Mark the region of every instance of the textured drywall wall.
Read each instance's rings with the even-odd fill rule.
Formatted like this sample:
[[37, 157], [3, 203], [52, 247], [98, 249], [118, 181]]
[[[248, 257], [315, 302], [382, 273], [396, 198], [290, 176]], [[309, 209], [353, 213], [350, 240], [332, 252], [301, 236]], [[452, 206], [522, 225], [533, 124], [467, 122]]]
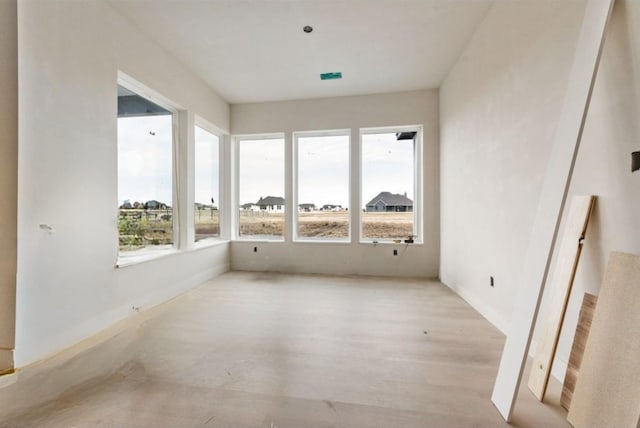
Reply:
[[[584, 7], [580, 2], [496, 2], [447, 78], [441, 90], [441, 217], [442, 221], [441, 280], [458, 292], [499, 328], [504, 330], [510, 317], [518, 280], [533, 223], [543, 176], [562, 104], [570, 66]], [[490, 276], [495, 277], [495, 286], [490, 288]]]
[[[360, 187], [359, 162], [356, 156], [360, 128], [394, 126], [423, 125], [423, 227], [424, 243], [406, 246], [385, 244], [375, 245], [358, 243], [357, 237], [352, 238], [351, 243], [311, 243], [291, 242], [290, 237], [284, 242], [273, 242], [261, 244], [258, 252], [253, 252], [254, 243], [238, 241], [231, 243], [232, 268], [239, 270], [260, 270], [311, 273], [428, 277], [438, 276], [439, 250], [439, 173], [438, 90], [425, 90], [399, 93], [280, 102], [231, 105], [232, 121], [231, 129], [233, 134], [247, 134], [283, 132], [289, 144], [293, 132], [350, 129], [352, 146], [351, 171], [351, 195], [352, 207], [356, 203]], [[291, 184], [289, 179], [286, 198], [290, 200]], [[393, 248], [398, 249], [398, 256], [393, 255]], [[354, 223], [354, 230], [360, 230]], [[291, 212], [287, 218], [291, 222]]]
[[569, 356], [584, 292], [598, 294], [611, 250], [640, 255], [640, 172], [631, 173], [631, 152], [640, 149], [640, 2], [633, 0], [616, 0], [608, 30], [599, 70], [576, 164], [569, 196], [584, 194], [593, 194], [598, 196], [590, 222], [563, 328], [558, 348], [554, 376], [562, 378]]
[[[530, 234], [540, 188], [565, 91], [569, 68], [584, 7], [582, 2], [496, 2], [441, 88], [441, 214], [442, 222], [441, 279], [503, 331], [510, 318], [517, 280]], [[618, 0], [614, 9], [575, 168], [569, 196], [591, 193], [598, 196], [587, 234], [552, 374], [562, 380], [578, 317], [581, 297], [585, 291], [597, 294], [609, 252], [614, 250], [640, 253], [640, 229], [636, 224], [640, 214], [640, 175], [630, 173], [630, 152], [640, 147], [640, 132], [638, 124], [640, 97], [640, 4], [630, 0]], [[543, 316], [549, 298], [545, 294], [540, 312]], [[488, 286], [491, 274], [495, 277], [495, 287]]]
[[[118, 70], [122, 71], [158, 92], [181, 108], [198, 115], [223, 130], [229, 130], [229, 106], [206, 85], [102, 1], [46, 1], [24, 0], [18, 4], [19, 60], [19, 226], [16, 363], [19, 367], [72, 344], [134, 313], [133, 307], [146, 308], [170, 298], [227, 269], [229, 264], [228, 244], [170, 255], [160, 259], [115, 269], [118, 242], [117, 219], [117, 140], [116, 101]], [[53, 234], [40, 229], [39, 224], [52, 224]]]

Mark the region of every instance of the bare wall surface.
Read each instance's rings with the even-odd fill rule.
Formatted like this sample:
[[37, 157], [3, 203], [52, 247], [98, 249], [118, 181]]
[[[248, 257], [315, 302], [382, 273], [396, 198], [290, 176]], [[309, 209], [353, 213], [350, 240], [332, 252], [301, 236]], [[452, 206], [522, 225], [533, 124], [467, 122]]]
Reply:
[[[494, 5], [441, 88], [441, 215], [442, 221], [441, 280], [458, 292], [504, 332], [510, 317], [518, 280], [529, 238], [548, 157], [562, 103], [584, 7], [580, 2], [499, 2]], [[495, 286], [490, 288], [490, 276], [495, 278]]]
[[[222, 129], [229, 129], [229, 106], [203, 83], [103, 2], [94, 0], [55, 2], [26, 0], [18, 4], [20, 118], [18, 232], [20, 242], [18, 274], [16, 363], [21, 366], [42, 358], [135, 313], [133, 307], [145, 308], [166, 300], [227, 269], [229, 265], [228, 244], [166, 256], [161, 259], [119, 269], [115, 268], [118, 241], [117, 222], [117, 128], [116, 115], [117, 71], [121, 70], [162, 94], [182, 108], [192, 111]], [[40, 229], [38, 224], [50, 224], [54, 230], [50, 233]]]
[[18, 74], [17, 5], [15, 0], [0, 1], [0, 92], [2, 99], [0, 106], [0, 190], [0, 266], [0, 371], [12, 367], [12, 350], [14, 346], [15, 318], [15, 302], [17, 247], [17, 172], [18, 132]]
[[[516, 291], [513, 286], [520, 270], [538, 201], [538, 195], [563, 96], [583, 7], [581, 2], [547, 2], [545, 7], [528, 4], [495, 4], [441, 90], [442, 176], [442, 244], [441, 278], [502, 330], [508, 321]], [[563, 379], [584, 291], [597, 294], [610, 250], [640, 254], [640, 229], [636, 226], [640, 213], [640, 175], [630, 173], [630, 152], [640, 148], [640, 4], [631, 0], [618, 0], [614, 8], [568, 197], [592, 193], [598, 197], [590, 222], [559, 344], [553, 375]], [[540, 313], [543, 317], [550, 297], [544, 295]], [[495, 288], [488, 287], [488, 275], [495, 275]]]
[[640, 172], [630, 172], [630, 152], [640, 150], [640, 3], [635, 0], [616, 0], [606, 38], [604, 49], [572, 181], [569, 196], [592, 193], [598, 196], [587, 233], [575, 282], [558, 348], [556, 376], [563, 372], [568, 360], [584, 292], [598, 294], [611, 250], [640, 255]]
[[[232, 134], [250, 134], [284, 132], [288, 140], [293, 132], [344, 129], [351, 129], [352, 144], [358, 145], [358, 132], [359, 128], [413, 125], [423, 125], [423, 225], [424, 243], [404, 246], [361, 244], [355, 242], [338, 244], [318, 243], [272, 242], [261, 244], [258, 253], [253, 252], [254, 243], [238, 241], [231, 243], [232, 268], [239, 270], [261, 270], [308, 273], [349, 274], [424, 277], [434, 277], [438, 275], [439, 251], [439, 175], [438, 90], [427, 90], [387, 94], [343, 97], [309, 100], [231, 105], [232, 128]], [[355, 192], [359, 187], [359, 175], [356, 170], [352, 175], [352, 206]], [[352, 170], [356, 169], [358, 161], [352, 158]], [[398, 248], [398, 256], [393, 256], [393, 248]]]

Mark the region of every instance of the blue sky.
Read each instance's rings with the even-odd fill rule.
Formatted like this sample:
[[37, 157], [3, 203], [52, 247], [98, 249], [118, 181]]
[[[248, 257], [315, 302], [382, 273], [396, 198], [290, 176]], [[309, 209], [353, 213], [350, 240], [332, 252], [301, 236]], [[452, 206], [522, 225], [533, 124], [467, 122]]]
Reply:
[[386, 191], [397, 194], [407, 193], [407, 197], [414, 200], [414, 189], [413, 140], [396, 140], [395, 133], [382, 133], [380, 134], [364, 134], [362, 140], [362, 202], [363, 206], [382, 191]]
[[215, 201], [214, 205], [219, 208], [219, 138], [215, 135], [197, 126], [195, 128], [195, 202], [210, 205], [212, 197]]
[[[118, 193], [119, 205], [126, 200], [143, 202], [154, 199], [172, 205], [172, 191], [171, 162], [172, 156], [171, 115], [118, 118]], [[349, 157], [348, 136], [304, 137], [298, 139], [298, 154], [298, 203], [327, 204], [338, 204], [345, 207], [349, 206]], [[397, 141], [393, 133], [363, 134], [362, 149], [362, 206], [382, 191], [401, 194], [405, 193], [413, 200], [413, 142], [409, 140]], [[258, 201], [261, 196], [284, 196], [284, 141], [280, 139], [259, 139], [240, 141], [239, 188], [239, 200], [241, 204]], [[219, 180], [218, 137], [196, 126], [195, 135], [195, 202], [209, 204], [211, 197], [219, 204]]]
[[[312, 203], [319, 207], [325, 204], [338, 204], [345, 207], [349, 206], [349, 155], [348, 136], [302, 137], [298, 138], [298, 203]], [[401, 194], [407, 193], [408, 198], [413, 199], [413, 142], [405, 140], [397, 141], [394, 133], [382, 133], [363, 135], [362, 198], [363, 206], [380, 192], [385, 191]], [[281, 138], [267, 140], [243, 140], [240, 144], [240, 203], [257, 202], [261, 196], [284, 196], [284, 142]]]
[[349, 138], [345, 136], [328, 136], [324, 137], [299, 137], [298, 142], [298, 203], [313, 203], [318, 207], [327, 204], [337, 204], [347, 208], [349, 204]]
[[150, 200], [157, 200], [172, 206], [172, 119], [171, 115], [158, 116], [128, 117], [118, 119], [118, 200], [121, 205], [126, 199], [132, 203], [136, 201], [143, 202]]

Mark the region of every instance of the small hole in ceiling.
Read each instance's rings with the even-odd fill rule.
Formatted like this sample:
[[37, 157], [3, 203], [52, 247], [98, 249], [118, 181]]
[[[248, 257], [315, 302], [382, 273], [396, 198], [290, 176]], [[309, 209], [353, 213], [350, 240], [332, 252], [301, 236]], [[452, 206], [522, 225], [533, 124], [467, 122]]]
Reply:
[[303, 31], [306, 33], [310, 33], [314, 30], [313, 29], [312, 27], [307, 25], [303, 27]]

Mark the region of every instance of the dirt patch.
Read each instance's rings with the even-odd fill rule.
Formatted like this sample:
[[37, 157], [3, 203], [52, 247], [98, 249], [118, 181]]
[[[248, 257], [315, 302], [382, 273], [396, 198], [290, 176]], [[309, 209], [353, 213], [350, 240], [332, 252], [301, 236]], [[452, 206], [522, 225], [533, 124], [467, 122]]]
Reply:
[[[159, 211], [143, 210], [121, 210], [120, 223], [120, 250], [132, 250], [151, 245], [171, 244], [173, 236], [172, 229], [171, 212], [166, 210]], [[349, 236], [349, 211], [338, 212], [311, 212], [298, 214], [298, 236], [304, 238], [345, 238]], [[405, 239], [413, 234], [413, 213], [365, 213], [362, 216], [363, 237], [369, 239]], [[263, 237], [284, 236], [284, 213], [248, 212], [241, 212], [239, 218], [240, 236], [259, 236]], [[218, 236], [220, 232], [218, 211], [204, 210], [197, 210], [195, 214], [195, 240]]]

